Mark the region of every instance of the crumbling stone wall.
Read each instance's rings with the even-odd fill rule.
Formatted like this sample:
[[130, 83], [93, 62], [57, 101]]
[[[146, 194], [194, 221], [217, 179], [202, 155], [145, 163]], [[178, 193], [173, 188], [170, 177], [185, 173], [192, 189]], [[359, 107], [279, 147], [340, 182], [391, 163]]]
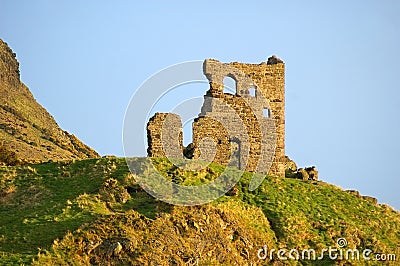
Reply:
[[[204, 60], [203, 71], [210, 83], [210, 87], [205, 96], [201, 112], [198, 117], [193, 123], [193, 141], [190, 147], [193, 158], [211, 161], [224, 165], [230, 164], [243, 170], [285, 177], [285, 152], [284, 148], [285, 129], [284, 106], [284, 65], [281, 60], [274, 56], [269, 58], [267, 63], [255, 64], [231, 63], [225, 64], [213, 59]], [[176, 158], [183, 158], [182, 128], [179, 116], [158, 113], [148, 122], [148, 155], [155, 157], [164, 157], [168, 154]], [[224, 93], [223, 77], [232, 77], [236, 82], [236, 91], [235, 95]], [[255, 94], [251, 96], [250, 89], [255, 90]]]
[[234, 67], [242, 71], [252, 79], [256, 83], [263, 94], [268, 100], [270, 108], [270, 114], [274, 122], [276, 130], [276, 144], [274, 160], [268, 174], [271, 175], [285, 177], [285, 165], [284, 167], [285, 159], [285, 70], [283, 61], [275, 56], [269, 57], [267, 63], [263, 62], [260, 64], [230, 63], [229, 65]]
[[[149, 157], [158, 157], [179, 158], [183, 158], [183, 133], [181, 120], [179, 115], [168, 113], [156, 113], [149, 121], [147, 125], [148, 147], [147, 152]], [[162, 145], [167, 144], [169, 145]]]

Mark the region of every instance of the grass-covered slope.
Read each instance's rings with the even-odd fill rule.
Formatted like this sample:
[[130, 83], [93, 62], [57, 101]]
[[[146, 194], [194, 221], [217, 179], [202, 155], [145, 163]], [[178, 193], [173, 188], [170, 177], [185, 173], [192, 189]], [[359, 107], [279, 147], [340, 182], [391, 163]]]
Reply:
[[23, 84], [20, 79], [19, 64], [16, 58], [16, 55], [5, 42], [0, 39], [0, 163], [13, 164], [8, 160], [3, 160], [2, 148], [5, 148], [11, 152], [15, 153], [18, 159], [31, 162], [80, 158], [79, 159], [100, 157], [95, 151], [83, 143], [75, 136], [61, 129], [58, 125], [55, 120], [34, 98], [28, 87]]
[[[223, 265], [303, 264], [322, 265], [349, 264], [364, 265], [368, 262], [352, 260], [344, 261], [326, 259], [322, 261], [293, 260], [281, 261], [274, 255], [273, 260], [260, 260], [257, 256], [257, 251], [265, 245], [270, 249], [279, 248], [302, 250], [312, 248], [318, 252], [330, 246], [336, 247], [337, 238], [345, 238], [348, 243], [347, 248], [370, 249], [375, 253], [397, 254], [397, 264], [400, 257], [400, 213], [387, 206], [375, 204], [333, 186], [320, 182], [268, 177], [256, 191], [249, 192], [247, 188], [251, 176], [246, 173], [232, 192], [216, 201], [207, 205], [191, 207], [173, 206], [153, 199], [136, 184], [134, 176], [129, 172], [124, 159], [110, 158], [74, 161], [47, 163], [18, 167], [0, 167], [0, 265], [18, 265], [22, 263], [41, 265]], [[171, 179], [183, 183], [200, 176], [204, 180], [213, 179], [220, 171], [220, 166], [211, 166], [197, 175], [178, 178], [179, 172], [163, 160], [158, 160], [158, 167]], [[379, 265], [383, 262], [368, 261], [372, 265]]]

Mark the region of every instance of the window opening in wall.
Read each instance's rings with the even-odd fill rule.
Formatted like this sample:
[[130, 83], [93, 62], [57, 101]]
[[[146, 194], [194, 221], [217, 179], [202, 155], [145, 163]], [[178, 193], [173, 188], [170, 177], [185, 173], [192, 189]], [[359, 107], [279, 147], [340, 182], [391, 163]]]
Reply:
[[230, 140], [231, 148], [231, 160], [229, 166], [236, 167], [236, 168], [241, 169], [241, 163], [240, 159], [241, 149], [241, 143], [239, 139], [235, 138], [234, 138]]
[[271, 115], [270, 109], [266, 108], [264, 108], [263, 111], [263, 116], [269, 118]]
[[226, 93], [234, 95], [236, 94], [236, 82], [233, 78], [226, 76], [223, 81], [224, 88], [223, 93]]
[[248, 89], [249, 93], [250, 96], [255, 97], [256, 97], [256, 88], [254, 87], [252, 87]]

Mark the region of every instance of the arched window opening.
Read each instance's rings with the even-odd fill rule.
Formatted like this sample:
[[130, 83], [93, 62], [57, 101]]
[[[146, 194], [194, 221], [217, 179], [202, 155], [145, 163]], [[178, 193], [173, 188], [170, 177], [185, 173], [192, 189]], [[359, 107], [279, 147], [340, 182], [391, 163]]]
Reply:
[[223, 81], [224, 88], [223, 93], [225, 93], [235, 95], [236, 93], [236, 82], [233, 78], [226, 76]]

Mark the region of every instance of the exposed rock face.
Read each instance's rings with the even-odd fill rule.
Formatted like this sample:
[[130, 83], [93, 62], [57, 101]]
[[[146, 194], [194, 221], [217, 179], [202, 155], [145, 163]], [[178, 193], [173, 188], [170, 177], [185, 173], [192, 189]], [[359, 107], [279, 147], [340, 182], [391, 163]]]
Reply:
[[296, 172], [298, 168], [297, 169], [297, 164], [287, 156], [285, 156], [285, 177], [293, 177], [294, 173]]
[[305, 170], [308, 174], [310, 180], [318, 180], [318, 172], [315, 166], [310, 166], [312, 167], [306, 167]]
[[19, 66], [16, 56], [4, 41], [0, 40], [0, 141], [7, 149], [16, 153], [19, 159], [27, 161], [41, 161], [98, 157], [98, 154], [92, 149], [84, 144], [75, 136], [61, 129], [53, 118], [35, 99], [27, 87], [20, 81]]
[[285, 177], [289, 178], [293, 178], [305, 180], [313, 180], [317, 181], [318, 179], [318, 172], [315, 166], [308, 167], [302, 168], [297, 168], [297, 166], [295, 162], [291, 160], [288, 156], [285, 156]]
[[359, 191], [355, 190], [346, 190], [344, 191], [355, 196], [358, 198], [361, 198], [375, 205], [379, 204], [378, 203], [378, 200], [375, 198], [370, 196], [362, 195], [361, 195]]
[[304, 169], [303, 168], [299, 168], [295, 174], [295, 177], [299, 179], [301, 179], [305, 181], [305, 180], [309, 180], [309, 176], [308, 172]]

